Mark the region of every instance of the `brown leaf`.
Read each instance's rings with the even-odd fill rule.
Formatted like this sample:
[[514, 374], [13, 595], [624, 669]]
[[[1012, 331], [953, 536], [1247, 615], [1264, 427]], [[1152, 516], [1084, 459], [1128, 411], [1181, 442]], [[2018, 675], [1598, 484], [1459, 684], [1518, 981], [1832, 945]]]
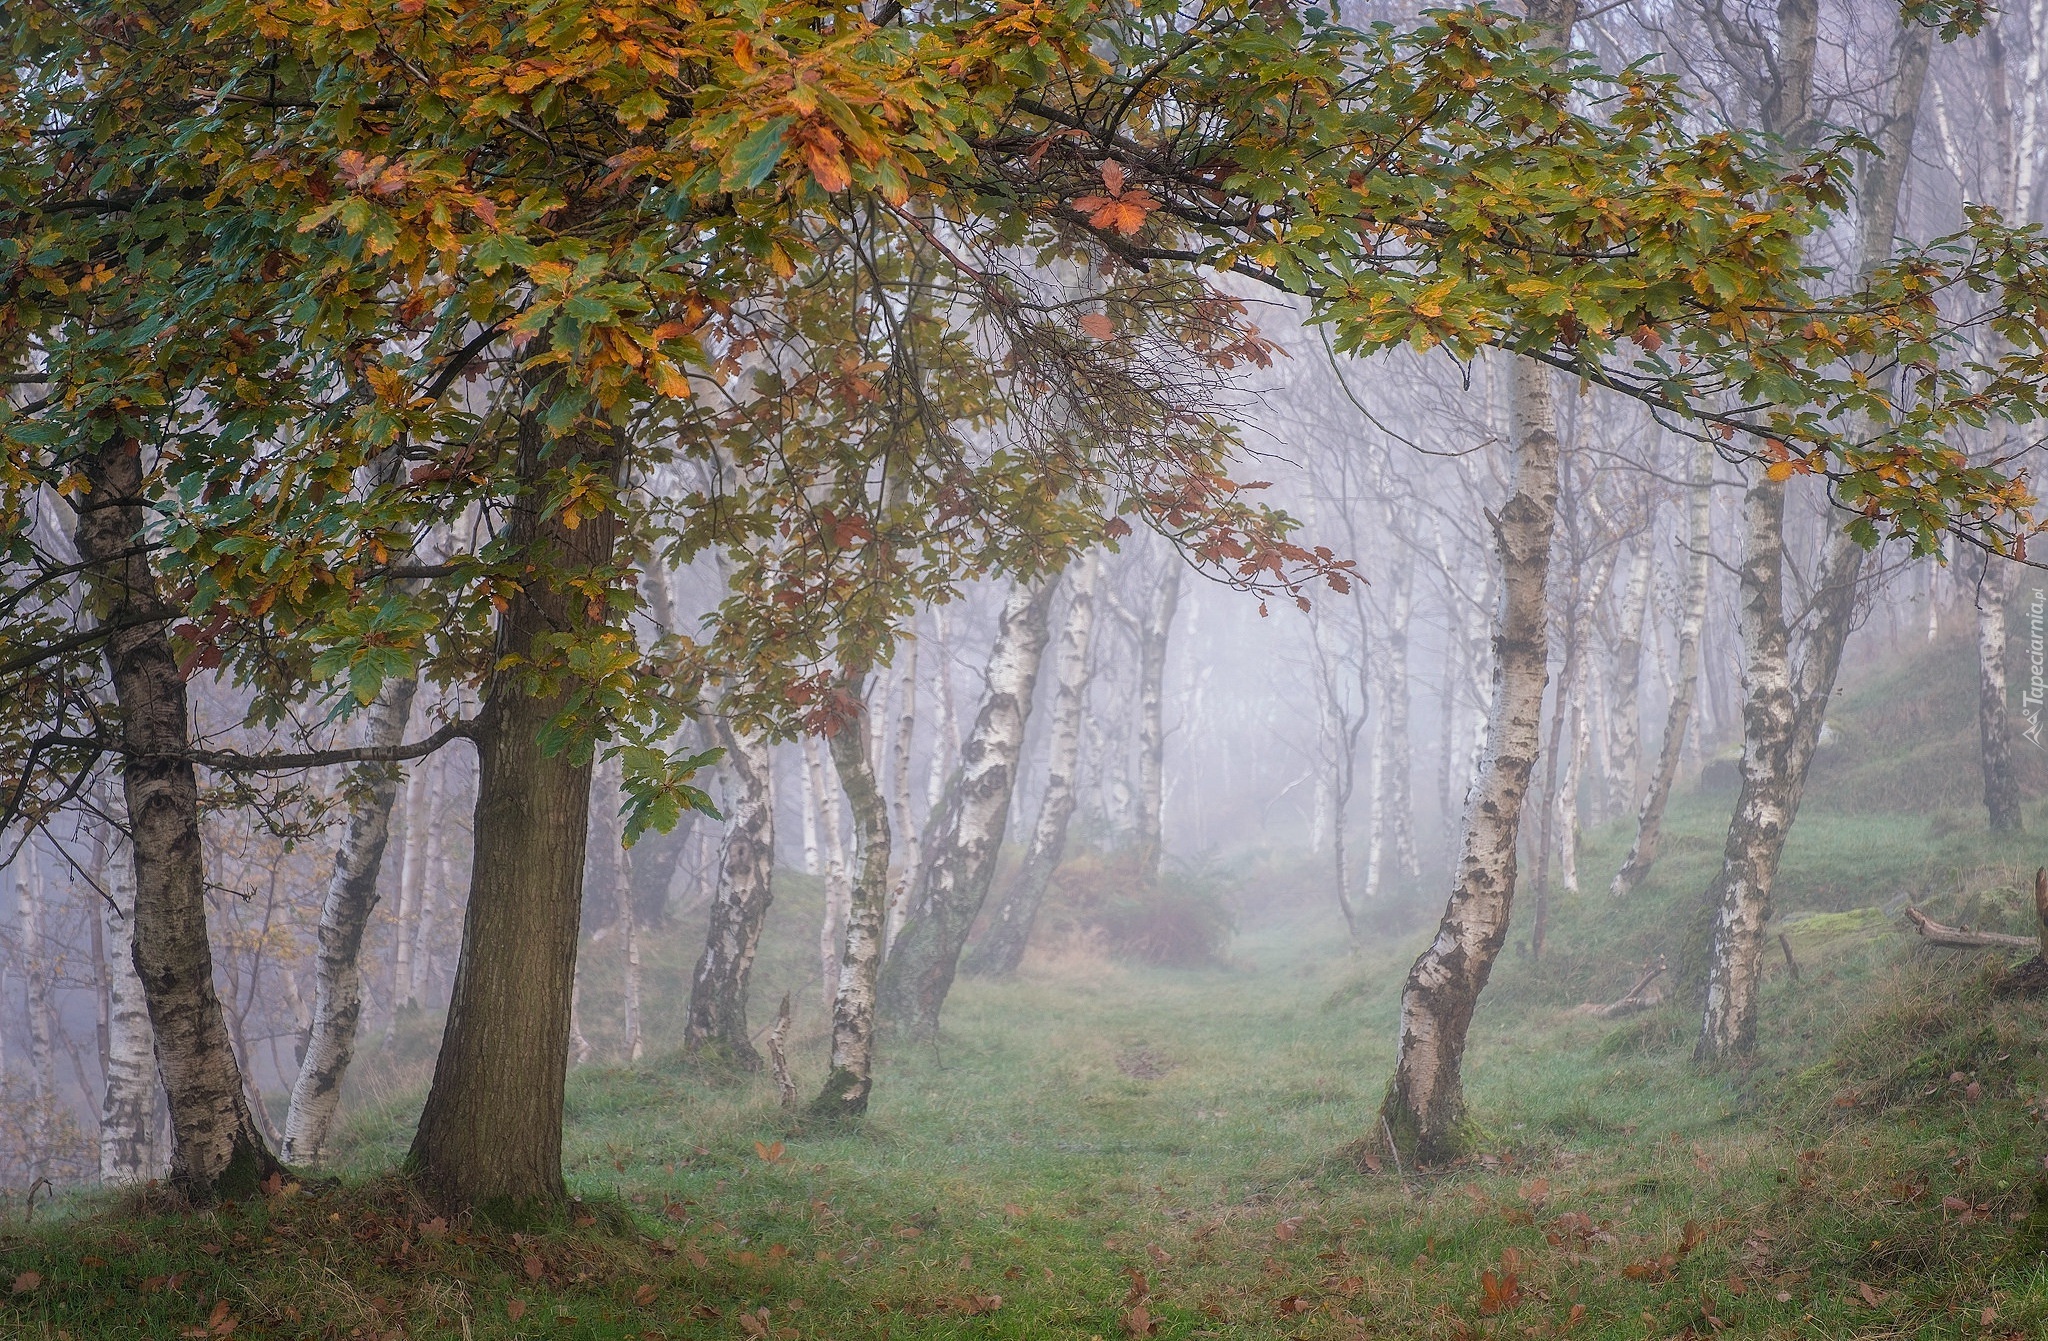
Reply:
[[508, 1298], [506, 1305], [507, 1318], [514, 1322], [519, 1321], [527, 1311], [527, 1304], [517, 1296]]
[[1100, 174], [1107, 192], [1113, 197], [1123, 193], [1126, 175], [1123, 165], [1113, 160], [1104, 160], [1100, 166]]
[[1144, 1247], [1147, 1253], [1157, 1265], [1162, 1267], [1168, 1265], [1172, 1260], [1171, 1255], [1154, 1243], [1149, 1243]]
[[542, 1277], [544, 1270], [544, 1265], [540, 1257], [536, 1255], [528, 1255], [524, 1260], [522, 1265], [525, 1273], [530, 1279], [538, 1280]]
[[1273, 1237], [1282, 1242], [1292, 1241], [1297, 1236], [1304, 1221], [1305, 1217], [1297, 1216], [1283, 1220], [1276, 1225], [1273, 1231]]
[[1874, 1308], [1879, 1306], [1885, 1297], [1884, 1293], [1873, 1288], [1870, 1284], [1858, 1282], [1857, 1293], [1865, 1304]]
[[42, 1278], [39, 1272], [31, 1270], [21, 1272], [14, 1280], [11, 1292], [17, 1295], [24, 1294], [34, 1291], [42, 1283]]
[[1114, 338], [1115, 328], [1111, 319], [1106, 314], [1090, 312], [1079, 318], [1078, 325], [1083, 333], [1099, 341], [1107, 341]]
[[635, 1293], [634, 1302], [638, 1307], [645, 1308], [653, 1304], [658, 1295], [658, 1288], [652, 1281], [641, 1285]]
[[1159, 1322], [1151, 1316], [1144, 1305], [1140, 1304], [1128, 1310], [1123, 1316], [1122, 1323], [1126, 1335], [1133, 1341], [1141, 1341], [1154, 1335], [1158, 1330]]

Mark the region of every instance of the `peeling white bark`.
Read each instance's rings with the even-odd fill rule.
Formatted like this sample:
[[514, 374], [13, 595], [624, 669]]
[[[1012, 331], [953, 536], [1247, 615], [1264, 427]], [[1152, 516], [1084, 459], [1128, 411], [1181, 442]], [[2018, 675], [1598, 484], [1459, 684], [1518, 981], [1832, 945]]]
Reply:
[[[361, 946], [378, 899], [377, 886], [387, 844], [391, 811], [402, 784], [397, 768], [366, 765], [354, 779], [358, 788], [336, 857], [318, 922], [314, 1004], [304, 1053], [291, 1094], [280, 1153], [285, 1162], [318, 1168], [322, 1161], [359, 1030], [362, 1010]], [[387, 748], [403, 742], [418, 682], [412, 679], [388, 681], [364, 715], [361, 739], [366, 747]]]
[[1516, 878], [1519, 823], [1539, 745], [1539, 724], [1548, 671], [1547, 581], [1558, 488], [1558, 443], [1548, 367], [1517, 357], [1513, 369], [1512, 394], [1514, 459], [1511, 490], [1494, 527], [1502, 583], [1495, 629], [1494, 686], [1484, 755], [1467, 809], [1453, 888], [1437, 936], [1412, 967], [1402, 993], [1397, 1063], [1382, 1109], [1383, 1125], [1406, 1160], [1433, 1164], [1458, 1153], [1464, 1112], [1461, 1065], [1472, 1015], [1507, 933]]
[[884, 964], [880, 986], [883, 1015], [923, 1037], [933, 1037], [969, 931], [987, 895], [1006, 828], [1039, 666], [1048, 637], [1048, 613], [1055, 582], [1017, 583], [1005, 603], [987, 668], [987, 692], [963, 751], [961, 767], [927, 829], [928, 856], [919, 869], [906, 922]]
[[1659, 856], [1662, 817], [1676, 777], [1692, 717], [1701, 661], [1701, 637], [1706, 615], [1711, 553], [1711, 496], [1713, 452], [1703, 443], [1694, 447], [1688, 495], [1686, 571], [1677, 636], [1676, 664], [1659, 756], [1639, 809], [1636, 834], [1628, 855], [1610, 887], [1612, 897], [1625, 897], [1638, 889]]
[[[141, 984], [134, 967], [132, 938], [134, 899], [133, 857], [121, 828], [109, 826], [103, 868], [106, 897], [99, 910], [107, 956], [108, 1035], [99, 1142], [100, 1176], [109, 1185], [137, 1185], [161, 1175], [167, 1160], [155, 1137], [158, 1090], [151, 1029]], [[114, 815], [124, 816], [117, 787], [102, 802]]]
[[1090, 675], [1090, 651], [1095, 621], [1095, 589], [1101, 564], [1093, 550], [1078, 562], [1069, 583], [1070, 602], [1059, 632], [1054, 657], [1055, 694], [1047, 743], [1047, 781], [1026, 855], [967, 965], [969, 973], [1000, 975], [1014, 972], [1021, 961], [1046, 890], [1064, 855], [1069, 824], [1078, 800], [1079, 747]]

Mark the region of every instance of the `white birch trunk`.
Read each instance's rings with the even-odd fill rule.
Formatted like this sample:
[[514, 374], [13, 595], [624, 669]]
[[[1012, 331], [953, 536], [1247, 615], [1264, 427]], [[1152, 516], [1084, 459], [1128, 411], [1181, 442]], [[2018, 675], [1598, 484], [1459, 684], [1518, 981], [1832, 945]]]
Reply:
[[[315, 991], [310, 1032], [290, 1098], [280, 1153], [285, 1162], [318, 1168], [325, 1152], [348, 1067], [352, 1060], [362, 1012], [361, 947], [378, 899], [378, 881], [388, 841], [390, 816], [401, 785], [396, 768], [366, 765], [357, 775], [358, 790], [335, 860], [318, 923]], [[417, 685], [414, 679], [389, 681], [365, 713], [361, 740], [366, 747], [387, 748], [403, 742]]]
[[1048, 636], [1048, 613], [1056, 580], [1014, 585], [1005, 603], [987, 670], [987, 693], [963, 750], [961, 765], [928, 829], [928, 857], [920, 866], [906, 922], [882, 968], [880, 1008], [885, 1017], [923, 1037], [935, 1037], [942, 1005], [950, 990], [969, 931], [986, 898], [1006, 828], [1038, 671]]
[[1550, 549], [1556, 521], [1559, 449], [1548, 367], [1517, 357], [1513, 367], [1512, 395], [1514, 460], [1510, 492], [1494, 527], [1502, 581], [1494, 644], [1494, 691], [1483, 758], [1468, 806], [1453, 887], [1438, 933], [1411, 969], [1402, 993], [1396, 1066], [1382, 1109], [1382, 1125], [1398, 1149], [1412, 1162], [1437, 1163], [1456, 1155], [1461, 1145], [1464, 1111], [1461, 1066], [1472, 1015], [1507, 933], [1515, 886], [1519, 822], [1538, 748], [1541, 711], [1547, 678], [1547, 585]]
[[1164, 765], [1165, 732], [1163, 694], [1169, 637], [1179, 602], [1183, 563], [1177, 551], [1167, 554], [1167, 566], [1145, 614], [1140, 638], [1137, 820], [1135, 837], [1140, 872], [1148, 878], [1157, 877], [1163, 852]]
[[735, 783], [717, 889], [712, 899], [706, 943], [694, 972], [685, 1030], [685, 1046], [692, 1052], [711, 1047], [747, 1070], [759, 1070], [762, 1061], [747, 1036], [746, 1009], [749, 979], [766, 915], [773, 897], [774, 807], [772, 752], [764, 736], [738, 734], [721, 718], [716, 727]]
[[1642, 670], [1643, 637], [1652, 596], [1653, 549], [1647, 536], [1638, 543], [1622, 599], [1622, 622], [1613, 664], [1613, 673], [1607, 697], [1607, 752], [1610, 807], [1614, 813], [1635, 814], [1641, 803], [1645, 780], [1639, 687]]
[[1676, 778], [1693, 712], [1700, 670], [1702, 633], [1707, 609], [1711, 554], [1711, 492], [1714, 455], [1710, 447], [1700, 443], [1693, 449], [1689, 492], [1686, 564], [1673, 682], [1657, 764], [1642, 797], [1632, 848], [1609, 888], [1616, 899], [1636, 892], [1658, 858], [1663, 814]]
[[[132, 855], [119, 825], [109, 825], [104, 867], [107, 898], [100, 907], [108, 969], [108, 1023], [107, 1062], [101, 1106], [99, 1156], [101, 1181], [111, 1185], [140, 1185], [161, 1174], [167, 1161], [156, 1137], [158, 1090], [152, 1033], [142, 987], [134, 966], [133, 941], [134, 876]], [[104, 802], [112, 808], [121, 805], [117, 788]]]
[[53, 1014], [50, 991], [50, 973], [43, 943], [42, 872], [33, 841], [22, 845], [17, 876], [18, 948], [23, 979], [28, 1035], [32, 1103], [28, 1127], [30, 1181], [48, 1175], [56, 1103]]
[[1101, 565], [1093, 550], [1081, 559], [1070, 582], [1070, 600], [1054, 652], [1055, 693], [1047, 745], [1047, 782], [1025, 858], [966, 967], [970, 973], [999, 976], [1014, 972], [1021, 962], [1046, 891], [1064, 855], [1069, 824], [1079, 797], [1078, 777], [1079, 751], [1090, 673], [1090, 652], [1095, 621], [1095, 589]]
[[[865, 722], [848, 721], [829, 740], [838, 779], [850, 805], [855, 833], [855, 871], [850, 890], [837, 993], [833, 1001], [830, 1069], [824, 1086], [811, 1108], [812, 1114], [829, 1119], [854, 1118], [864, 1114], [872, 1086], [876, 1013], [876, 985], [881, 964], [883, 924], [889, 887], [890, 837], [886, 803], [878, 783]], [[861, 701], [860, 677], [849, 677], [841, 687], [851, 702]]]

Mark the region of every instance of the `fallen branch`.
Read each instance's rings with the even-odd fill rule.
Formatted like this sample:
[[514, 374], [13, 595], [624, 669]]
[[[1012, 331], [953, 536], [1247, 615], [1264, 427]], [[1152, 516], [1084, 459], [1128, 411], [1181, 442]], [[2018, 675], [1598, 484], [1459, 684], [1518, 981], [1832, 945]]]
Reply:
[[1909, 906], [1905, 911], [1905, 916], [1918, 930], [1919, 935], [1930, 944], [1950, 948], [1982, 948], [2005, 947], [2039, 950], [2039, 941], [2034, 938], [1970, 930], [1939, 923], [1918, 910]]
[[1608, 1004], [1587, 1003], [1579, 1007], [1579, 1012], [1596, 1018], [1611, 1019], [1620, 1018], [1647, 1009], [1663, 1001], [1664, 993], [1650, 993], [1651, 985], [1667, 971], [1666, 959], [1661, 955], [1647, 966], [1638, 981], [1623, 996]]

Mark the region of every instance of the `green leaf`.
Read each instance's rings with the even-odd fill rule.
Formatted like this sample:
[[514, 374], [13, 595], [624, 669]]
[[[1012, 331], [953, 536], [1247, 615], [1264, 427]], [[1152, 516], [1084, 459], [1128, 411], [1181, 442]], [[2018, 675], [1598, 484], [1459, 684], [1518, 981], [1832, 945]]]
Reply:
[[726, 158], [721, 183], [726, 190], [749, 190], [758, 186], [771, 174], [782, 155], [785, 145], [785, 134], [796, 118], [785, 115], [773, 119], [746, 136]]

